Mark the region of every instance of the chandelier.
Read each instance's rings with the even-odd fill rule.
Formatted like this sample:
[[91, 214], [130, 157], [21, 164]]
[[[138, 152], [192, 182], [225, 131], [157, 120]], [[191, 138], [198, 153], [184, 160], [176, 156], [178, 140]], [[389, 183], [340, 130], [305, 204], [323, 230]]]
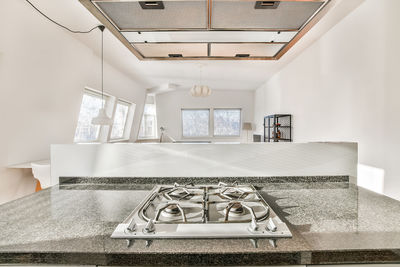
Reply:
[[190, 90], [191, 95], [194, 97], [205, 97], [210, 96], [212, 91], [211, 90], [207, 85], [202, 85], [202, 65], [200, 65], [200, 80], [199, 85], [194, 85]]

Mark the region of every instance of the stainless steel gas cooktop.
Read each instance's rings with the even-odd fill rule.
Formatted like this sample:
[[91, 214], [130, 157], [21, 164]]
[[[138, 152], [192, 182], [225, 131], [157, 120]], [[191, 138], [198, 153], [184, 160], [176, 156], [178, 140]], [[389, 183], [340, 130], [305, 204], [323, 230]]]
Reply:
[[111, 237], [130, 240], [135, 239], [182, 238], [263, 238], [275, 239], [285, 237], [293, 237], [287, 226], [275, 213], [252, 185], [244, 185], [219, 183], [218, 185], [181, 185], [177, 184], [171, 185], [156, 185], [151, 192], [143, 201], [114, 231]]

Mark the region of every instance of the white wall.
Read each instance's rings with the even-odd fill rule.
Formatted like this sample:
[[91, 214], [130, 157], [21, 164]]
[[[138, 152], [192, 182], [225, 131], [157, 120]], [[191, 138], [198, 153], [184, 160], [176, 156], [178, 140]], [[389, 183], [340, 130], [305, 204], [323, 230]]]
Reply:
[[52, 175], [52, 183], [57, 184], [59, 177], [207, 177], [234, 177], [283, 176], [312, 176], [343, 175], [356, 176], [357, 170], [357, 144], [353, 143], [260, 143], [238, 144], [179, 144], [164, 143], [160, 144], [122, 144], [114, 145], [110, 144], [56, 145], [51, 145]]
[[[253, 122], [253, 113], [254, 91], [238, 90], [230, 91], [232, 90], [214, 90], [210, 96], [206, 97], [192, 97], [190, 94], [188, 89], [159, 94], [156, 95], [156, 99], [157, 121], [158, 127], [162, 126], [166, 127], [168, 135], [177, 140], [182, 140], [181, 111], [182, 108], [242, 108], [242, 122]], [[220, 137], [200, 138], [195, 139], [204, 139], [216, 141], [246, 141], [246, 131], [241, 131], [241, 137], [224, 138]], [[249, 141], [251, 138], [251, 132], [249, 132]]]
[[[367, 0], [354, 11], [261, 87], [255, 92], [255, 120], [259, 126], [262, 122], [262, 115], [278, 113], [293, 113], [294, 140], [298, 142], [327, 140], [332, 141], [354, 141], [359, 143], [359, 162], [365, 177], [358, 177], [360, 181], [367, 179], [380, 179], [384, 194], [400, 199], [400, 143], [399, 139], [400, 133], [400, 77], [398, 72], [400, 68], [400, 33], [398, 35], [400, 0]], [[384, 181], [381, 177], [384, 172]]]
[[[0, 136], [0, 203], [20, 197], [34, 191], [35, 185], [34, 181], [29, 170], [24, 171], [7, 169], [7, 165], [48, 158], [50, 157], [50, 143], [72, 143], [84, 87], [88, 86], [95, 89], [100, 89], [100, 33], [96, 30], [90, 34], [77, 36], [69, 33], [46, 20], [35, 11], [25, 1], [3, 0], [0, 3], [0, 115], [0, 123], [1, 127]], [[136, 108], [132, 138], [137, 134], [145, 96], [145, 89], [129, 77], [125, 72], [105, 63], [105, 91], [115, 96], [120, 97], [137, 104]], [[110, 56], [114, 52], [106, 48], [110, 41], [110, 34], [106, 32], [105, 43], [105, 54]], [[126, 49], [121, 44], [119, 49]], [[87, 44], [95, 44], [89, 48]]]

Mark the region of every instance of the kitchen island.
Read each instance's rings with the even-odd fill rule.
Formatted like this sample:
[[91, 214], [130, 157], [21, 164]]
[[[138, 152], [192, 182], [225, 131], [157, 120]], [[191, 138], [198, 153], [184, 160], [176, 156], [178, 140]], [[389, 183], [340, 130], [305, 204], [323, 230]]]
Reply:
[[295, 265], [361, 263], [400, 263], [400, 202], [358, 187], [341, 178], [318, 179], [311, 177], [292, 179], [288, 177], [284, 179], [240, 178], [239, 183], [250, 183], [256, 186], [260, 193], [274, 210], [287, 224], [293, 234], [292, 238], [279, 239], [274, 248], [267, 239], [259, 239], [256, 244], [248, 239], [215, 239], [155, 240], [147, 245], [145, 240], [137, 240], [128, 248], [125, 240], [110, 239], [110, 236], [116, 226], [125, 219], [150, 191], [155, 183], [169, 183], [168, 178], [140, 179], [66, 179], [59, 185], [0, 206], [0, 263], [35, 264], [137, 265]]

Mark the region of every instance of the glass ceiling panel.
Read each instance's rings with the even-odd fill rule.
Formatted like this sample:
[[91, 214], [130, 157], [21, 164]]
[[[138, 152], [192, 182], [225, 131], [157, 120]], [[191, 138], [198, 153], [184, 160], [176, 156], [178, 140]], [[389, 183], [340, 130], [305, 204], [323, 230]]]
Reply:
[[[278, 4], [272, 8], [266, 8], [256, 9], [256, 1], [221, 0], [213, 0], [212, 17], [212, 23], [211, 28], [216, 29], [291, 29], [300, 29], [308, 20], [323, 4], [323, 2], [295, 1], [291, 2], [285, 1], [274, 1]], [[272, 1], [264, 1], [267, 2], [274, 2]]]
[[235, 31], [210, 31], [190, 32], [174, 31], [172, 32], [141, 32], [140, 34], [137, 32], [122, 32], [129, 42], [169, 42], [272, 42], [270, 41], [279, 42], [289, 42], [298, 32], [281, 32], [279, 35], [278, 32], [267, 32], [259, 31], [255, 32]]
[[[95, 2], [98, 6], [110, 20], [114, 22], [117, 27], [121, 30], [138, 29], [156, 29], [160, 30], [165, 29], [206, 29], [208, 24], [207, 1], [205, 0], [190, 0], [188, 1], [161, 1], [138, 1], [105, 2], [99, 1]], [[148, 6], [146, 9], [146, 2]]]

